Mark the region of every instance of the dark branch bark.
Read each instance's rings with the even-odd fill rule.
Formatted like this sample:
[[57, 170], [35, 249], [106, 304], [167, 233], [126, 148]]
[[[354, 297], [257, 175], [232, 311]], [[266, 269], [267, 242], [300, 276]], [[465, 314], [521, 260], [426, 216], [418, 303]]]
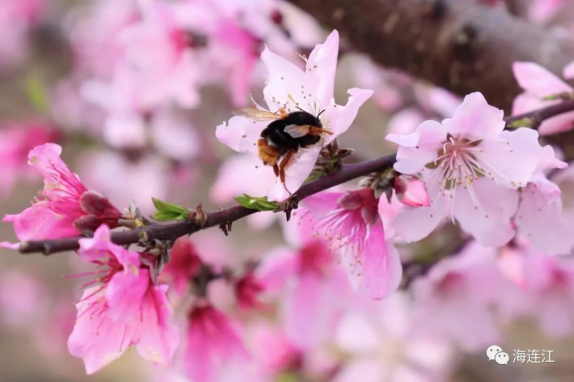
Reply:
[[342, 36], [347, 37], [355, 48], [366, 53], [383, 66], [397, 68], [461, 95], [465, 95], [474, 91], [481, 91], [490, 103], [509, 112], [514, 97], [521, 92], [511, 72], [513, 61], [534, 61], [559, 75], [566, 64], [574, 60], [574, 43], [571, 39], [561, 40], [542, 28], [514, 16], [503, 10], [479, 5], [473, 0], [287, 0], [309, 13], [330, 28], [338, 29]]
[[[209, 213], [203, 225], [187, 221], [164, 224], [155, 223], [149, 226], [133, 230], [116, 232], [112, 233], [112, 241], [117, 244], [123, 245], [136, 243], [141, 240], [148, 241], [156, 239], [163, 240], [174, 240], [187, 234], [191, 234], [200, 230], [235, 221], [259, 211], [239, 206], [233, 207]], [[369, 161], [343, 166], [339, 172], [322, 178], [302, 186], [292, 199], [296, 203], [305, 198], [314, 194], [359, 177], [365, 176], [371, 173], [389, 168], [396, 162], [395, 153]], [[72, 238], [25, 242], [21, 243], [19, 251], [23, 253], [33, 253], [40, 252], [46, 255], [58, 252], [73, 250], [77, 250], [79, 246], [78, 241], [81, 237], [72, 237]]]
[[[162, 224], [155, 223], [149, 226], [134, 230], [116, 232], [112, 233], [112, 241], [117, 244], [124, 245], [136, 243], [141, 240], [147, 242], [154, 239], [163, 240], [174, 240], [181, 236], [188, 235], [206, 228], [219, 226], [226, 223], [230, 223], [259, 211], [250, 209], [239, 206], [235, 206], [225, 209], [209, 213], [203, 225], [187, 221]], [[296, 204], [307, 197], [348, 181], [390, 168], [396, 162], [396, 153], [372, 160], [354, 164], [343, 165], [340, 171], [334, 174], [326, 176], [301, 187], [291, 200]], [[82, 237], [72, 237], [72, 238], [25, 242], [21, 243], [19, 250], [22, 253], [33, 253], [40, 252], [46, 255], [62, 251], [77, 250], [79, 246], [78, 241]], [[509, 123], [523, 119], [529, 119], [538, 122], [533, 128], [537, 128], [542, 121], [567, 112], [574, 111], [574, 100], [568, 100], [559, 104], [520, 115], [505, 118], [505, 122]]]

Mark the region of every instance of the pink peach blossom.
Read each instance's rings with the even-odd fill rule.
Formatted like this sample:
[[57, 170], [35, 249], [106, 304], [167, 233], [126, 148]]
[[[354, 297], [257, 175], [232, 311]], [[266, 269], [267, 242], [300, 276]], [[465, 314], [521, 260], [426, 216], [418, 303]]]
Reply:
[[[333, 90], [338, 51], [339, 39], [337, 31], [333, 31], [324, 44], [317, 45], [306, 62], [306, 69], [303, 71], [283, 58], [273, 53], [266, 47], [261, 57], [268, 70], [268, 80], [263, 94], [270, 111], [275, 112], [281, 107], [291, 112], [298, 107], [314, 115], [318, 115], [321, 111], [325, 110], [321, 117], [324, 128], [331, 130], [333, 134], [323, 140], [323, 146], [346, 131], [354, 120], [361, 105], [372, 95], [372, 91], [357, 89], [349, 90], [350, 98], [346, 106], [337, 106], [333, 101]], [[255, 122], [247, 117], [237, 116], [217, 127], [216, 135], [220, 142], [239, 152], [257, 153], [256, 142], [268, 122]], [[286, 170], [285, 186], [278, 180], [266, 194], [270, 201], [280, 201], [289, 197], [289, 192], [295, 192], [304, 182], [312, 171], [322, 146], [318, 145], [299, 151], [293, 162]]]
[[[282, 304], [281, 314], [285, 336], [292, 345], [302, 350], [314, 349], [327, 339], [334, 328], [341, 313], [353, 298], [350, 288], [343, 271], [336, 263], [336, 256], [330, 252], [326, 243], [312, 236], [312, 227], [316, 222], [314, 218], [309, 216], [296, 222], [294, 217], [291, 224], [297, 232], [298, 241], [294, 244], [295, 249], [280, 247], [272, 250], [266, 254], [262, 263], [255, 273], [264, 289], [264, 296], [277, 297]], [[307, 317], [315, 317], [310, 322]]]
[[238, 326], [223, 313], [210, 305], [199, 305], [192, 308], [188, 316], [188, 324], [184, 354], [185, 360], [184, 367], [187, 376], [195, 382], [209, 382], [216, 381], [215, 377], [221, 372], [221, 368], [226, 368], [236, 362], [246, 361], [248, 354], [243, 344]]
[[521, 313], [527, 316], [533, 316], [539, 320], [541, 328], [546, 335], [556, 338], [567, 336], [574, 331], [574, 315], [571, 308], [573, 302], [574, 282], [574, 263], [568, 258], [549, 256], [533, 249], [523, 249], [520, 254], [521, 272], [523, 282], [521, 286], [524, 292], [522, 303], [523, 307]]
[[468, 245], [459, 253], [436, 264], [427, 275], [415, 281], [412, 288], [416, 304], [414, 324], [418, 331], [447, 338], [468, 351], [481, 351], [494, 343], [500, 343], [502, 338], [493, 313], [490, 308], [511, 302], [519, 297], [518, 289], [502, 274], [498, 268], [495, 250], [483, 247], [475, 242]]
[[428, 121], [421, 124], [415, 133], [408, 135], [389, 134], [387, 139], [399, 145], [395, 170], [404, 174], [419, 175], [426, 185], [431, 201], [431, 207], [403, 207], [392, 223], [396, 233], [408, 242], [417, 241], [429, 235], [442, 220], [457, 220], [463, 230], [472, 234], [482, 245], [499, 246], [509, 241], [515, 234], [511, 221], [519, 204], [516, 189], [523, 187], [530, 181], [539, 164], [548, 153], [538, 142], [538, 133], [531, 129], [522, 128], [515, 131], [504, 131], [503, 112], [489, 105], [480, 93], [472, 93], [466, 97], [451, 119], [447, 119], [442, 122]]
[[60, 159], [61, 147], [55, 144], [49, 143], [33, 148], [28, 155], [28, 164], [38, 170], [44, 178], [45, 187], [33, 205], [17, 215], [5, 215], [3, 221], [13, 223], [16, 235], [19, 241], [63, 238], [77, 235], [84, 230], [93, 230], [101, 224], [107, 224], [113, 227], [117, 226], [117, 221], [122, 215], [120, 211], [101, 195], [93, 191], [89, 191], [80, 180], [78, 176], [71, 172], [64, 162]]
[[454, 350], [448, 339], [432, 333], [417, 331], [416, 305], [409, 296], [402, 292], [397, 292], [384, 301], [372, 304], [363, 309], [347, 311], [334, 334], [335, 343], [348, 357], [332, 380], [336, 382], [350, 382], [354, 381], [369, 382], [389, 381], [396, 382], [438, 382], [447, 380], [450, 373]]
[[193, 243], [188, 237], [180, 237], [174, 243], [170, 250], [169, 262], [164, 267], [160, 275], [161, 279], [167, 279], [174, 287], [175, 292], [180, 295], [184, 293], [189, 283], [201, 266], [201, 260]]
[[111, 242], [109, 227], [103, 225], [95, 233], [93, 238], [80, 240], [80, 249], [78, 253], [81, 259], [89, 263], [98, 264], [98, 269], [94, 274], [101, 274], [98, 279], [85, 285], [101, 284], [86, 289], [82, 298], [77, 304], [78, 314], [76, 323], [68, 341], [68, 348], [72, 355], [83, 358], [87, 373], [92, 374], [121, 356], [129, 346], [134, 345], [140, 355], [145, 359], [159, 365], [169, 365], [179, 341], [179, 330], [169, 322], [172, 313], [167, 297], [167, 285], [152, 285], [149, 269], [142, 267], [138, 253], [127, 250]]
[[381, 299], [389, 295], [398, 287], [402, 274], [402, 269], [398, 253], [392, 244], [386, 242], [383, 225], [378, 212], [379, 200], [374, 197], [372, 189], [367, 188], [346, 193], [323, 192], [304, 199], [304, 204], [309, 211], [318, 218], [318, 223], [314, 226], [314, 230], [321, 234], [332, 243], [332, 247], [337, 248], [341, 255], [341, 261], [354, 288], [374, 299]]

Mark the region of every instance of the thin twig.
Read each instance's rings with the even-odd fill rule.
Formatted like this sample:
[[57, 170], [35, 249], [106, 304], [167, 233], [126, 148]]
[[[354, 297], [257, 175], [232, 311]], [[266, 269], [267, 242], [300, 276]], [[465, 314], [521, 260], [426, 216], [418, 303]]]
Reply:
[[[259, 211], [238, 206], [208, 213], [205, 222], [201, 225], [194, 222], [186, 221], [167, 223], [154, 223], [148, 226], [134, 230], [113, 232], [112, 237], [113, 242], [122, 245], [133, 244], [140, 241], [148, 242], [155, 239], [162, 240], [174, 240], [181, 236], [188, 235], [207, 228], [219, 226], [223, 224], [230, 223]], [[396, 153], [372, 160], [353, 164], [343, 165], [340, 171], [334, 174], [326, 176], [302, 186], [291, 199], [293, 206], [307, 197], [348, 181], [390, 168], [396, 162]], [[73, 250], [77, 250], [79, 246], [78, 240], [83, 237], [70, 237], [72, 238], [22, 242], [19, 249], [20, 253], [35, 253], [39, 252], [48, 255], [54, 253]], [[528, 118], [541, 122], [532, 128], [537, 128], [542, 121], [564, 113], [574, 111], [574, 100], [569, 100], [558, 104], [519, 115], [505, 118], [506, 124], [523, 119]]]

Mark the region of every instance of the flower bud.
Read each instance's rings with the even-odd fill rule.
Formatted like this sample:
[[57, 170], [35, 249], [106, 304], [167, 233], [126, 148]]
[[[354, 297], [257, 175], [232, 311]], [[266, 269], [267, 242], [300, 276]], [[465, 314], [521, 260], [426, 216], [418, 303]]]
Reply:
[[90, 215], [94, 215], [103, 218], [107, 220], [118, 220], [121, 216], [121, 212], [114, 206], [109, 202], [107, 198], [94, 191], [85, 191], [81, 196], [79, 201], [81, 207], [83, 211]]
[[338, 204], [343, 208], [348, 210], [352, 210], [356, 209], [360, 207], [364, 204], [363, 199], [360, 193], [356, 192], [348, 192], [340, 197], [338, 200]]
[[103, 223], [101, 218], [93, 215], [85, 215], [76, 219], [73, 223], [74, 228], [81, 232], [90, 232], [96, 231], [97, 228]]
[[430, 200], [424, 183], [417, 177], [410, 175], [400, 175], [395, 178], [394, 183], [394, 187], [397, 197], [401, 203], [413, 207], [430, 206]]

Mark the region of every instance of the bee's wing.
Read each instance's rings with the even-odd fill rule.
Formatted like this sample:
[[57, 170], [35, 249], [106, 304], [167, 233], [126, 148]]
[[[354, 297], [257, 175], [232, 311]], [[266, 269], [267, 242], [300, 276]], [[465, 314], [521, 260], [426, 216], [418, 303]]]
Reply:
[[281, 118], [281, 114], [274, 113], [254, 108], [243, 108], [238, 111], [234, 112], [235, 115], [249, 118], [256, 121], [272, 121], [277, 120]]
[[308, 134], [311, 127], [311, 125], [303, 125], [289, 124], [291, 125], [287, 125], [284, 129], [284, 133], [285, 132], [294, 138], [299, 138], [304, 136]]

